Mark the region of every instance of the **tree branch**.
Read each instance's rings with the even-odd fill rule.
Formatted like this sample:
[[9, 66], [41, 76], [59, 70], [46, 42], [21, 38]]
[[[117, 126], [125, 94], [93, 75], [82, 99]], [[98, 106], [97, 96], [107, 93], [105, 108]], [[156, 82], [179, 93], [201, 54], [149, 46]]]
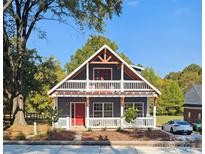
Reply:
[[8, 8], [11, 4], [13, 0], [11, 0], [7, 1], [7, 2], [3, 7], [3, 12], [8, 9]]

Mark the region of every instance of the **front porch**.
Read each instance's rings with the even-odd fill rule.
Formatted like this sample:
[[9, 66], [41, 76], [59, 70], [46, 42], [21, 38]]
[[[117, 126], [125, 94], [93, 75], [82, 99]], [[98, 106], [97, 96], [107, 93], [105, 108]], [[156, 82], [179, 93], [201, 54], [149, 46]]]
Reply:
[[[150, 98], [141, 97], [129, 98], [122, 97], [108, 98], [99, 98], [95, 97], [93, 98], [85, 97], [76, 99], [68, 98], [57, 98], [55, 105], [58, 109], [63, 109], [63, 112], [55, 126], [56, 127], [68, 129], [75, 129], [76, 127], [83, 126], [87, 128], [130, 128], [136, 127], [137, 128], [149, 128], [147, 127], [156, 128], [156, 99], [154, 98], [155, 105], [154, 106], [152, 115], [150, 115], [149, 108], [149, 102]], [[125, 111], [128, 107], [133, 107], [138, 108], [139, 112], [138, 111], [138, 116], [135, 121], [134, 124], [128, 123], [124, 120], [123, 116]]]

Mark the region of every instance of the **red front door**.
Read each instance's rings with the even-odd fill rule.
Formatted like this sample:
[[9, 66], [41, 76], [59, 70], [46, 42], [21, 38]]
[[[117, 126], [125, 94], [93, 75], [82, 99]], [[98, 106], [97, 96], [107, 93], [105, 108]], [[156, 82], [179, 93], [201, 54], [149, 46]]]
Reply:
[[74, 103], [76, 104], [72, 104], [72, 111], [75, 111], [73, 112], [72, 113], [72, 125], [84, 125], [85, 123], [85, 104], [83, 103]]

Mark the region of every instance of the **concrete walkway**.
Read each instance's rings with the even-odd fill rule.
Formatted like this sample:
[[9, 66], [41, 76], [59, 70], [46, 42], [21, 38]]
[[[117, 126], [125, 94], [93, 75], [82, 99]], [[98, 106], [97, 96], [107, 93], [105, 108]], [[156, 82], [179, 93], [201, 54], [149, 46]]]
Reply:
[[145, 147], [125, 146], [82, 146], [62, 145], [4, 145], [3, 149], [5, 154], [201, 154], [202, 152], [203, 151], [199, 148], [181, 147], [173, 148], [175, 147]]

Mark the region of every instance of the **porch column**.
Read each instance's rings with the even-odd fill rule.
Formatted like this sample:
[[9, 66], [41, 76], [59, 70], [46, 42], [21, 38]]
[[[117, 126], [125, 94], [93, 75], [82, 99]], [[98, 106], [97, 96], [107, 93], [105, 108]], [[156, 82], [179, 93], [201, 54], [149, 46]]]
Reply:
[[[52, 106], [54, 110], [56, 107], [56, 97], [52, 97]], [[52, 128], [55, 128], [55, 124], [56, 123], [52, 122]]]
[[121, 63], [121, 91], [124, 91], [123, 85], [124, 75], [124, 63]]
[[89, 87], [89, 63], [87, 63], [86, 66], [86, 90], [88, 93]]
[[86, 97], [86, 127], [89, 128], [89, 97]]
[[120, 97], [121, 110], [120, 114], [121, 112], [121, 126], [123, 129], [123, 122], [124, 108], [124, 96]]
[[154, 97], [154, 101], [153, 110], [154, 124], [154, 128], [156, 128], [156, 107], [157, 101], [157, 97]]
[[150, 116], [149, 109], [150, 111], [149, 107], [150, 109], [150, 97], [147, 97], [147, 109], [146, 116]]

